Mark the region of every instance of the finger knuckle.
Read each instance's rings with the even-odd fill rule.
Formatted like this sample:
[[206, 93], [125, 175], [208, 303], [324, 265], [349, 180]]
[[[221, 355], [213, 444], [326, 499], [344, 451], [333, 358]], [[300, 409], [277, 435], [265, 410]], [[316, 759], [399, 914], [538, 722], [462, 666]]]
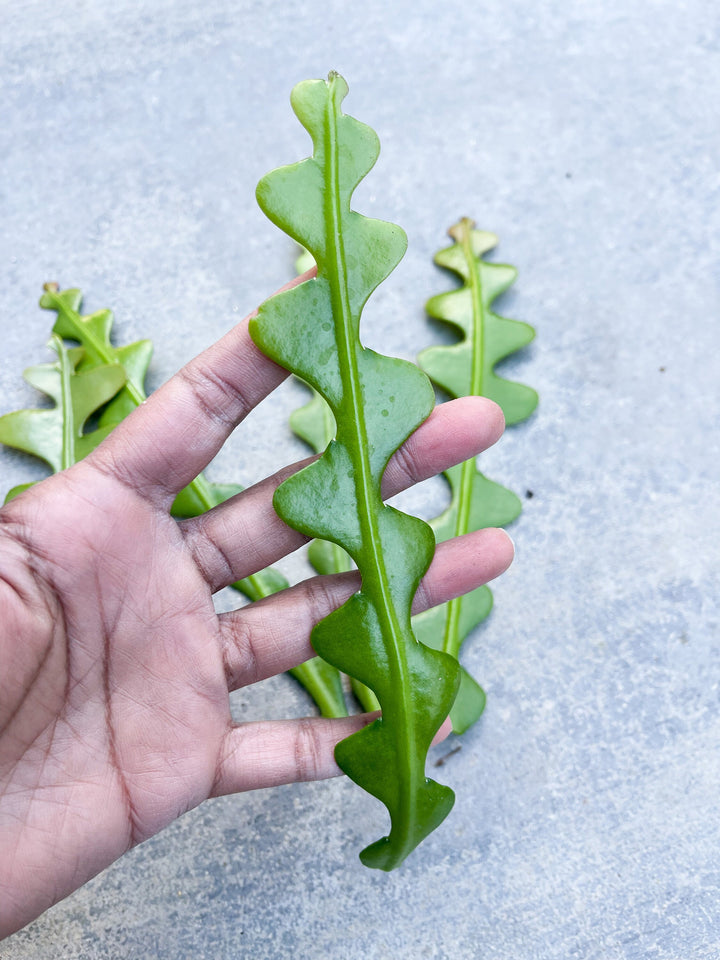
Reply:
[[310, 718], [299, 720], [296, 729], [294, 748], [294, 759], [297, 781], [305, 781], [318, 779], [322, 776], [323, 754], [323, 745], [316, 726]]

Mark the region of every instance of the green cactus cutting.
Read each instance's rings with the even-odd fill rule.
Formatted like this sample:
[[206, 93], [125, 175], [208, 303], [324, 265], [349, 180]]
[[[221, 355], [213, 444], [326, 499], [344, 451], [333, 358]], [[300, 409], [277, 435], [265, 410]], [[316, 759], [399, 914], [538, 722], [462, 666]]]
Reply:
[[406, 361], [385, 357], [361, 346], [358, 321], [366, 300], [398, 263], [407, 247], [404, 232], [395, 225], [367, 218], [350, 209], [351, 193], [376, 162], [380, 147], [375, 132], [340, 110], [348, 86], [340, 76], [332, 73], [327, 81], [306, 81], [293, 88], [292, 108], [313, 139], [313, 157], [266, 174], [257, 187], [258, 202], [268, 217], [311, 252], [318, 266], [317, 277], [266, 301], [249, 327], [254, 341], [267, 355], [308, 382], [327, 400], [337, 425], [336, 436], [320, 459], [285, 481], [275, 492], [275, 509], [285, 521], [308, 536], [330, 540], [345, 549], [360, 570], [363, 589], [315, 627], [310, 638], [316, 651], [328, 662], [371, 687], [382, 706], [382, 717], [336, 746], [335, 759], [349, 777], [387, 805], [391, 821], [390, 833], [361, 851], [363, 864], [388, 870], [398, 865], [447, 815], [455, 797], [450, 789], [425, 778], [426, 751], [455, 698], [459, 679], [457, 663], [449, 656], [420, 644], [411, 631], [411, 600], [435, 550], [433, 533], [425, 523], [383, 504], [379, 485], [389, 458], [433, 409], [433, 389], [423, 373]]
[[[537, 405], [537, 393], [529, 387], [501, 378], [494, 369], [501, 360], [530, 342], [534, 336], [534, 329], [527, 324], [499, 316], [492, 308], [493, 301], [513, 283], [517, 273], [514, 267], [485, 261], [482, 257], [497, 245], [497, 236], [475, 229], [473, 221], [463, 218], [448, 231], [454, 244], [440, 251], [434, 259], [437, 264], [459, 275], [463, 284], [459, 289], [432, 297], [425, 306], [430, 315], [451, 325], [461, 332], [461, 339], [455, 344], [431, 347], [421, 352], [418, 362], [433, 381], [452, 397], [475, 395], [488, 397], [496, 401], [503, 410], [507, 425], [527, 419]], [[514, 493], [484, 476], [472, 459], [443, 473], [451, 489], [451, 502], [448, 508], [431, 523], [438, 542], [486, 527], [507, 525], [519, 515], [522, 503]], [[413, 620], [418, 638], [428, 645], [444, 651], [457, 658], [464, 639], [489, 613], [492, 606], [492, 593], [486, 585], [469, 594], [418, 615]], [[454, 732], [461, 733], [477, 720], [485, 706], [485, 693], [479, 685], [463, 668], [460, 689], [451, 713]]]
[[[58, 335], [53, 334], [49, 345], [57, 355], [57, 361], [30, 367], [23, 374], [27, 382], [53, 400], [54, 408], [13, 411], [0, 417], [0, 442], [33, 455], [45, 461], [55, 473], [66, 468], [89, 454], [111, 430], [111, 426], [100, 427], [88, 433], [84, 432], [86, 421], [101, 407], [113, 398], [126, 382], [125, 369], [118, 363], [104, 364], [89, 370], [80, 370], [84, 352], [82, 348], [68, 349]], [[34, 484], [26, 483], [15, 487], [7, 493], [5, 503]]]

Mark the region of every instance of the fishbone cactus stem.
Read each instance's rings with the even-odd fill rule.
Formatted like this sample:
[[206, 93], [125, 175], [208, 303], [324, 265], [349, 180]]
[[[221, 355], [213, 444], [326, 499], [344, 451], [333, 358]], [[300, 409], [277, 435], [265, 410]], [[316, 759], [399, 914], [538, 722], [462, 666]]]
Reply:
[[[50, 409], [37, 409], [16, 411], [0, 416], [0, 442], [33, 455], [45, 461], [54, 472], [68, 468], [91, 452], [113, 428], [105, 425], [86, 434], [85, 426], [89, 418], [120, 391], [126, 382], [126, 372], [119, 363], [113, 362], [82, 370], [83, 348], [68, 349], [59, 336], [53, 333], [49, 345], [57, 355], [57, 361], [29, 367], [24, 373], [25, 380], [52, 400], [55, 405]], [[17, 486], [7, 493], [6, 503], [31, 486], [32, 482]]]
[[379, 141], [371, 129], [341, 111], [348, 87], [341, 76], [332, 73], [327, 81], [306, 81], [293, 88], [291, 106], [313, 140], [313, 157], [268, 173], [257, 186], [258, 202], [269, 218], [313, 254], [318, 276], [265, 302], [251, 325], [252, 338], [266, 354], [310, 384], [328, 402], [337, 426], [336, 436], [320, 459], [283, 483], [275, 493], [275, 509], [285, 521], [308, 536], [331, 541], [346, 550], [361, 572], [362, 590], [314, 628], [310, 639], [316, 651], [327, 661], [372, 688], [382, 707], [382, 717], [336, 746], [336, 760], [349, 777], [387, 805], [391, 822], [390, 833], [361, 852], [364, 864], [388, 870], [398, 865], [448, 814], [455, 798], [451, 790], [425, 777], [426, 753], [456, 694], [459, 678], [457, 663], [449, 656], [418, 643], [410, 627], [411, 602], [434, 551], [434, 536], [427, 525], [382, 503], [380, 483], [389, 458], [433, 409], [433, 391], [425, 375], [411, 364], [363, 348], [358, 331], [361, 311], [370, 294], [389, 275], [406, 251], [405, 233], [393, 224], [366, 218], [350, 208], [352, 192], [378, 159]]
[[[496, 235], [475, 229], [473, 220], [464, 217], [448, 231], [454, 243], [437, 254], [434, 262], [458, 275], [463, 282], [460, 288], [431, 298], [425, 307], [430, 315], [451, 325], [460, 332], [461, 338], [456, 344], [428, 348], [419, 355], [418, 362], [433, 381], [452, 397], [475, 395], [489, 397], [502, 407], [508, 425], [528, 418], [537, 405], [538, 395], [530, 387], [504, 379], [494, 371], [501, 360], [529, 343], [534, 338], [534, 329], [528, 324], [502, 317], [493, 311], [493, 301], [511, 286], [518, 274], [514, 267], [484, 260], [483, 256], [498, 244]], [[438, 542], [486, 527], [507, 525], [521, 513], [521, 502], [514, 493], [484, 476], [473, 459], [447, 470], [444, 475], [451, 489], [450, 507], [431, 523]], [[489, 587], [483, 586], [468, 594], [414, 617], [415, 634], [425, 643], [458, 658], [464, 638], [490, 613], [493, 600]], [[460, 689], [451, 712], [454, 733], [462, 733], [478, 719], [485, 706], [485, 692], [468, 672], [462, 669]]]

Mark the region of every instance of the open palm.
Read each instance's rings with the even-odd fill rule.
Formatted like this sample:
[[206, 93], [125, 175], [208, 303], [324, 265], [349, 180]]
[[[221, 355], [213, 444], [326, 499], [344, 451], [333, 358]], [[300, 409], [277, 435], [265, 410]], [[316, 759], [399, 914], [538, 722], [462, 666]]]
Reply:
[[[335, 775], [333, 746], [368, 720], [367, 716], [337, 720], [309, 719], [233, 724], [227, 693], [291, 667], [314, 655], [308, 640], [313, 624], [350, 596], [359, 586], [355, 574], [319, 577], [232, 613], [216, 614], [212, 595], [227, 584], [256, 572], [301, 545], [303, 538], [280, 521], [271, 507], [272, 490], [297, 464], [196, 519], [178, 523], [168, 514], [174, 495], [207, 465], [237, 423], [287, 375], [253, 347], [245, 321], [185, 368], [133, 413], [87, 460], [27, 491], [0, 511], [0, 936], [13, 932], [127, 851], [203, 800], [225, 793]], [[502, 429], [502, 413], [488, 400], [469, 398], [440, 406], [395, 456], [385, 474], [387, 495], [473, 455], [497, 439]], [[503, 571], [513, 552], [505, 533], [492, 530], [469, 535], [440, 548], [415, 600], [419, 609], [464, 593]]]

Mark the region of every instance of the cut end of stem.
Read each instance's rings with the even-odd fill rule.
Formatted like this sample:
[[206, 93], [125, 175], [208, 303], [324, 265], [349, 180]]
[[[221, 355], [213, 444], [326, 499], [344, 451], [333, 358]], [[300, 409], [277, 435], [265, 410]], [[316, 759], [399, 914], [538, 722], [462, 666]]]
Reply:
[[468, 232], [476, 228], [476, 222], [472, 219], [468, 217], [461, 217], [458, 222], [448, 229], [448, 235], [454, 240], [460, 244]]

